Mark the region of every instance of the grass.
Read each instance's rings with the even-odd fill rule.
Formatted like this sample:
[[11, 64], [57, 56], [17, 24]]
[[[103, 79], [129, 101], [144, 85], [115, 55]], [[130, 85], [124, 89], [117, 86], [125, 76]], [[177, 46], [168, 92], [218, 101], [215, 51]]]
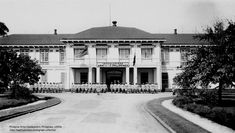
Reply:
[[61, 103], [60, 99], [53, 97], [45, 97], [44, 95], [44, 97], [40, 99], [45, 100], [47, 101], [45, 102], [34, 105], [26, 106], [28, 107], [13, 108], [9, 110], [4, 110], [0, 111], [0, 122], [5, 120], [13, 118], [19, 116], [30, 113], [40, 110], [50, 107], [54, 106], [60, 103]]
[[13, 99], [6, 97], [0, 97], [0, 110], [3, 109], [14, 107], [15, 107], [23, 105], [37, 101], [37, 100], [33, 98], [31, 99], [21, 99], [23, 98], [19, 99]]

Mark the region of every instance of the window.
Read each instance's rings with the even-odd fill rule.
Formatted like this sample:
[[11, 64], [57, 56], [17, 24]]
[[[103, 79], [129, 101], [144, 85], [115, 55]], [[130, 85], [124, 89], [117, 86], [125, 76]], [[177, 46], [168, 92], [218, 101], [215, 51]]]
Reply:
[[75, 48], [74, 51], [74, 58], [76, 59], [80, 59], [86, 55], [88, 55], [88, 47], [83, 47], [85, 48]]
[[48, 64], [49, 62], [49, 49], [41, 49], [40, 52], [40, 63], [43, 64]]
[[75, 48], [74, 51], [74, 58], [77, 59], [81, 58], [81, 56], [80, 56], [82, 51], [84, 50], [81, 48]]
[[152, 48], [143, 48], [142, 47], [141, 52], [142, 59], [151, 59], [152, 57]]
[[181, 66], [185, 66], [188, 60], [188, 50], [186, 49], [181, 49], [180, 53], [181, 51]]
[[64, 64], [65, 60], [65, 52], [62, 48], [60, 51], [60, 57], [59, 55], [60, 60], [60, 64]]
[[119, 58], [122, 59], [129, 59], [130, 53], [130, 49], [128, 48], [120, 48], [119, 51]]
[[20, 49], [20, 54], [27, 55], [29, 55], [29, 49]]
[[87, 83], [88, 81], [88, 73], [81, 72], [80, 75], [80, 80], [81, 82], [79, 83]]
[[96, 50], [96, 54], [97, 58], [102, 59], [108, 58], [107, 57], [107, 48], [97, 48]]
[[162, 65], [165, 65], [169, 63], [169, 48], [164, 48], [161, 53], [162, 58], [161, 56], [162, 60]]
[[41, 82], [47, 82], [47, 71], [46, 70], [42, 70], [44, 73], [44, 75], [41, 75]]

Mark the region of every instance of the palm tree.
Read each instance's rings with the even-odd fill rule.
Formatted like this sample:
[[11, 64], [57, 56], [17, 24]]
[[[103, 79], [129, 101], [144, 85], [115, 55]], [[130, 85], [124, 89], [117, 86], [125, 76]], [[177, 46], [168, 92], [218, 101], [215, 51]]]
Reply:
[[9, 32], [9, 30], [6, 25], [2, 22], [0, 22], [0, 36], [4, 36], [8, 33], [6, 32]]

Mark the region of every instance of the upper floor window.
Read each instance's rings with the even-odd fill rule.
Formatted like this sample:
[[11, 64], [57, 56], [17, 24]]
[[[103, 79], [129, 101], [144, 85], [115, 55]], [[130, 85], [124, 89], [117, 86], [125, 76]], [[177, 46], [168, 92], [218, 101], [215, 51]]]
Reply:
[[142, 48], [141, 51], [141, 55], [142, 59], [151, 59], [152, 57], [152, 48]]
[[41, 49], [40, 52], [40, 63], [43, 64], [48, 64], [49, 62], [49, 49]]
[[102, 59], [108, 58], [107, 57], [107, 48], [97, 48], [96, 50], [96, 54], [97, 58]]
[[187, 49], [181, 49], [180, 54], [181, 52], [181, 65], [184, 66], [185, 66], [188, 60], [189, 50]]
[[86, 55], [88, 54], [88, 48], [86, 47], [84, 48], [75, 48], [74, 51], [74, 58], [77, 59], [81, 58]]
[[128, 48], [120, 48], [119, 51], [119, 58], [122, 59], [129, 59], [130, 53], [130, 49]]
[[169, 48], [163, 48], [161, 52], [162, 64], [164, 65], [169, 63]]
[[20, 54], [29, 55], [29, 49], [20, 49]]
[[60, 51], [60, 57], [59, 55], [60, 62], [62, 65], [65, 61], [65, 52], [62, 48]]

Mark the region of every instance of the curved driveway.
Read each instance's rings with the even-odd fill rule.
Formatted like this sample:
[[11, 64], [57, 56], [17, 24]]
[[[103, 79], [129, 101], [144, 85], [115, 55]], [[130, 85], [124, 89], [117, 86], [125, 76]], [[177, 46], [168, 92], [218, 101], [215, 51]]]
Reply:
[[62, 103], [56, 106], [36, 112], [5, 121], [0, 123], [0, 133], [10, 132], [11, 133], [15, 132], [20, 131], [20, 133], [30, 131], [39, 132], [39, 130], [47, 132], [76, 133], [164, 133], [168, 131], [161, 125], [151, 116], [146, 112], [144, 110], [142, 105], [148, 101], [153, 99], [172, 95], [170, 93], [148, 94], [112, 94], [108, 93], [99, 95], [93, 94], [63, 93], [61, 94], [47, 94], [49, 95], [59, 97], [62, 101]]

